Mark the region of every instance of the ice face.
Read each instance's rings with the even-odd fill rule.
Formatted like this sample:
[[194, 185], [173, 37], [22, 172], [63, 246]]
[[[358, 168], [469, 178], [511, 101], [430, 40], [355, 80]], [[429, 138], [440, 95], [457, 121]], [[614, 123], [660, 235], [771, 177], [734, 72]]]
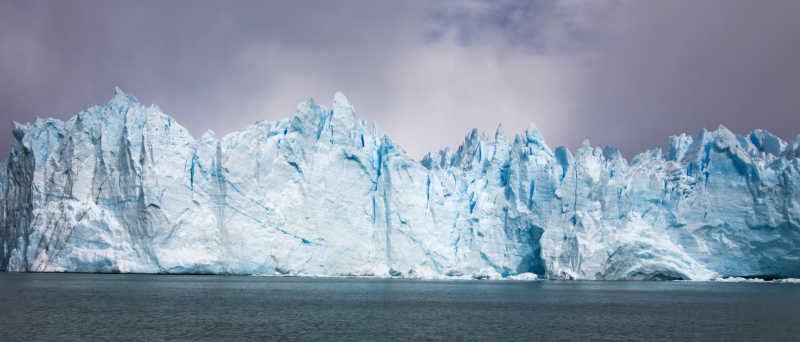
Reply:
[[667, 155], [655, 148], [628, 161], [614, 148], [601, 149], [586, 143], [574, 153], [562, 147], [550, 150], [535, 125], [508, 139], [499, 127], [493, 139], [473, 129], [455, 152], [444, 150], [414, 161], [376, 126], [358, 119], [346, 97], [337, 92], [330, 110], [309, 100], [300, 104], [294, 117], [275, 122], [261, 122], [221, 138], [209, 131], [198, 140], [156, 107], [147, 107], [119, 89], [108, 105], [93, 107], [65, 122], [50, 119], [13, 127], [14, 145], [0, 172], [3, 214], [1, 268], [8, 271], [53, 271], [396, 276], [426, 278], [708, 279], [718, 277], [767, 276], [800, 277], [800, 140], [790, 143], [759, 129], [743, 138], [722, 127], [693, 136], [670, 137]]

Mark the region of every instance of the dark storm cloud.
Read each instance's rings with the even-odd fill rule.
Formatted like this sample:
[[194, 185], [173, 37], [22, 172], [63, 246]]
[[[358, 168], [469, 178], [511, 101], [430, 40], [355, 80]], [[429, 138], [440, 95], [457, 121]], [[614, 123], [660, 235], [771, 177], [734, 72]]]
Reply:
[[[0, 119], [7, 128], [12, 120], [27, 122], [39, 115], [66, 119], [91, 104], [105, 104], [117, 85], [147, 103], [155, 103], [198, 136], [210, 128], [223, 135], [258, 120], [277, 120], [293, 114], [296, 103], [310, 96], [327, 105], [336, 89], [346, 93], [363, 118], [376, 121], [399, 143], [415, 155], [457, 144], [472, 126], [491, 133], [501, 121], [509, 135], [523, 130], [529, 122], [536, 122], [551, 145], [577, 146], [584, 137], [596, 144], [619, 145], [627, 155], [664, 143], [668, 135], [725, 125], [740, 133], [760, 126], [791, 140], [800, 129], [798, 59], [800, 30], [797, 1], [558, 1], [409, 1], [397, 2], [352, 1], [220, 2], [215, 1], [167, 2], [66, 1], [38, 2], [7, 1], [0, 4]], [[0, 135], [3, 152], [10, 143], [10, 133]]]

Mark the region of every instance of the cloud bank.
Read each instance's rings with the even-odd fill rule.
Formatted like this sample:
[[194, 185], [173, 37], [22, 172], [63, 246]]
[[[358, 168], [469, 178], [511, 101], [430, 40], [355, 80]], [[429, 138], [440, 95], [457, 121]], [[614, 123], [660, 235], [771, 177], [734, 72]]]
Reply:
[[238, 1], [230, 5], [212, 1], [131, 3], [112, 1], [38, 2], [11, 1], [0, 4], [0, 117], [8, 133], [0, 135], [0, 144], [5, 154], [11, 141], [10, 122], [28, 122], [38, 116], [68, 118], [91, 104], [106, 103], [116, 85], [137, 96], [142, 102], [155, 103], [198, 136], [210, 128], [222, 135], [260, 120], [276, 120], [293, 114], [296, 104], [309, 96], [326, 105], [336, 90], [346, 93], [363, 118], [375, 121], [414, 156], [458, 144], [472, 126], [492, 134], [501, 122], [507, 135], [520, 132], [532, 122], [538, 125], [550, 145], [578, 146], [585, 137], [595, 144], [618, 146], [628, 157], [645, 149], [664, 144], [669, 135], [725, 125], [739, 133], [762, 127], [790, 140], [800, 131], [800, 55], [799, 2], [793, 1], [546, 1], [406, 1], [398, 3], [357, 1], [335, 2], [298, 1], [269, 3]]

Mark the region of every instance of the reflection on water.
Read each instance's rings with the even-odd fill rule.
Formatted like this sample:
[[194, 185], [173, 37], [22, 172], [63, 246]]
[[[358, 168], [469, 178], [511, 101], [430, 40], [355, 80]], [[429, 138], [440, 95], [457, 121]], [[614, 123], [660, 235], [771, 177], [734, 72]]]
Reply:
[[139, 340], [271, 340], [275, 339], [388, 340], [431, 339], [454, 340], [548, 340], [552, 339], [649, 340], [792, 340], [800, 335], [800, 284], [720, 283], [679, 282], [431, 281], [331, 278], [284, 278], [264, 277], [0, 273], [0, 327], [5, 341], [134, 339]]

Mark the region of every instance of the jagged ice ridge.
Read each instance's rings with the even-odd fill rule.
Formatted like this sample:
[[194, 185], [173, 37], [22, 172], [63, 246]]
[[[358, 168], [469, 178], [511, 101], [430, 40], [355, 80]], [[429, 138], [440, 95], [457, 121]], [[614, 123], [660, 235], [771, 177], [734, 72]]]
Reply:
[[597, 279], [709, 279], [721, 277], [800, 277], [800, 136], [791, 144], [761, 129], [740, 137], [723, 127], [693, 136], [671, 136], [666, 154], [655, 148], [628, 161], [614, 148], [601, 149], [586, 143], [573, 154], [563, 146], [551, 151], [533, 124], [522, 134], [509, 139], [499, 130], [492, 139], [474, 129], [455, 153], [446, 149], [415, 161], [376, 126], [356, 118], [354, 109], [343, 95], [336, 93], [331, 110], [309, 100], [300, 104], [294, 117], [275, 122], [261, 122], [221, 138], [208, 131], [199, 140], [155, 106], [145, 106], [118, 89], [108, 105], [92, 107], [69, 120], [40, 119], [30, 124], [13, 124], [14, 146], [0, 169], [2, 217], [0, 268], [4, 271], [191, 273], [359, 276]]

